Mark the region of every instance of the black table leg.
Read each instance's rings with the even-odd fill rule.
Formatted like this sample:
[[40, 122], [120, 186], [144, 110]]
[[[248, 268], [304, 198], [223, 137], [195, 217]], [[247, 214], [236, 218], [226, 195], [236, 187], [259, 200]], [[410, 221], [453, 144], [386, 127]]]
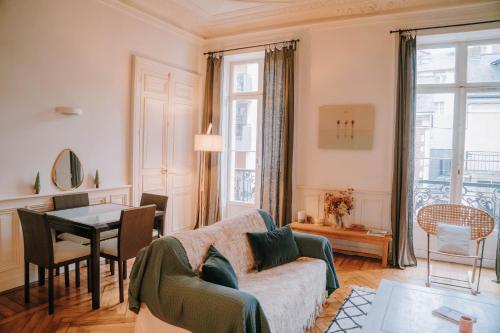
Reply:
[[91, 271], [92, 279], [92, 309], [99, 309], [100, 305], [100, 264], [99, 266], [100, 258], [100, 236], [99, 231], [93, 230], [91, 240], [91, 262], [92, 266]]
[[45, 268], [40, 266], [38, 266], [38, 285], [40, 286], [44, 286], [45, 282]]

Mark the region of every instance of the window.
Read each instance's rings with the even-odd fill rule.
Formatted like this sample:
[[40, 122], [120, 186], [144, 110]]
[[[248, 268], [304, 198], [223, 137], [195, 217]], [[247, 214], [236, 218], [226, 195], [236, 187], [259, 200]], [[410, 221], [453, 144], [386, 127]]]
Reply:
[[258, 53], [255, 57], [247, 57], [243, 60], [229, 57], [226, 66], [228, 73], [226, 77], [229, 81], [225, 84], [226, 108], [224, 112], [226, 120], [226, 135], [229, 139], [228, 146], [224, 179], [225, 183], [225, 215], [230, 216], [249, 207], [254, 207], [258, 205], [259, 183], [260, 172], [259, 167], [260, 143], [259, 135], [261, 126], [260, 122], [262, 103], [262, 86], [263, 54]]
[[495, 217], [497, 224], [500, 218], [500, 151], [500, 41], [473, 41], [442, 44], [419, 45], [417, 56], [417, 93], [414, 154], [415, 180], [414, 202], [415, 212], [424, 205], [435, 203], [462, 203], [485, 210]]

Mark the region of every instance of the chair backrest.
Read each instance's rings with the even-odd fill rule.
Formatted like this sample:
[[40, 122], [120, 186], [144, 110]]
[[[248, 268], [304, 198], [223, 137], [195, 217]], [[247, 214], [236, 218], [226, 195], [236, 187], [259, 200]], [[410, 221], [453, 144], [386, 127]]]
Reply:
[[147, 206], [127, 209], [122, 211], [118, 239], [118, 253], [120, 258], [125, 259], [134, 258], [140, 249], [147, 246], [151, 243], [156, 208], [155, 205], [149, 205]]
[[156, 205], [156, 210], [166, 212], [168, 200], [168, 196], [161, 195], [148, 193], [142, 193], [141, 198], [140, 206], [152, 205]]
[[434, 204], [423, 207], [419, 210], [417, 216], [417, 220], [422, 229], [428, 233], [436, 236], [438, 223], [443, 223], [461, 226], [470, 226], [471, 230], [471, 240], [475, 240], [487, 237], [494, 230], [494, 219], [491, 215], [484, 211], [473, 207], [461, 205], [449, 204]]
[[85, 206], [89, 206], [90, 202], [88, 193], [80, 193], [76, 194], [72, 194], [56, 196], [53, 197], [54, 210], [61, 210], [65, 209], [81, 207]]
[[22, 208], [21, 207], [18, 211], [23, 233], [24, 245], [24, 258], [31, 263], [45, 267], [53, 262], [53, 246], [52, 239], [48, 222], [44, 214], [34, 211]]

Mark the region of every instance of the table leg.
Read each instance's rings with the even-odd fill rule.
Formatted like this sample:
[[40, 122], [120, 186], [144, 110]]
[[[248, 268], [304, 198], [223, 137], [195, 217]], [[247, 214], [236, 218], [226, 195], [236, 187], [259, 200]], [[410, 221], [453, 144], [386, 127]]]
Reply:
[[389, 242], [386, 241], [383, 246], [382, 252], [382, 267], [385, 268], [388, 266], [388, 260], [389, 246]]
[[94, 230], [92, 234], [91, 241], [91, 262], [92, 266], [91, 270], [92, 280], [92, 309], [99, 309], [100, 305], [100, 236], [99, 232]]

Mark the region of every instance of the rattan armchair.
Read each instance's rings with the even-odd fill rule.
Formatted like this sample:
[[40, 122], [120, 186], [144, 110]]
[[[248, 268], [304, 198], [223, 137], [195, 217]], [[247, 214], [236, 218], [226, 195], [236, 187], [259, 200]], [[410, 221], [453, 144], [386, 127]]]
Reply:
[[[475, 295], [479, 293], [479, 285], [483, 260], [485, 239], [490, 235], [494, 228], [494, 218], [489, 214], [482, 210], [468, 206], [451, 204], [434, 204], [423, 207], [419, 210], [417, 216], [417, 221], [420, 226], [427, 234], [427, 285], [428, 287], [433, 283], [448, 285], [469, 289]], [[468, 226], [471, 230], [470, 240], [476, 242], [476, 249], [474, 255], [461, 255], [432, 250], [430, 248], [430, 235], [437, 235], [438, 223], [443, 223], [460, 226]], [[440, 276], [431, 274], [430, 253], [468, 259], [472, 259], [472, 269], [467, 280]], [[432, 280], [433, 277], [450, 281], [450, 283]], [[476, 281], [476, 273], [479, 261], [479, 266], [478, 275]]]

